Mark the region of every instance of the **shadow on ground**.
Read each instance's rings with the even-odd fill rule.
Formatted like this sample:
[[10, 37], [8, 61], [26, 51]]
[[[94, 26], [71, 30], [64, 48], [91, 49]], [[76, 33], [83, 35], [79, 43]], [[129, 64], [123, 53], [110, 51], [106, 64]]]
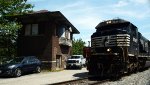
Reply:
[[[20, 76], [21, 77], [28, 76], [36, 74], [37, 74], [39, 73], [29, 72], [27, 73], [25, 73]], [[4, 79], [11, 78], [19, 78], [19, 77], [7, 76], [0, 76], [0, 79]]]
[[77, 73], [73, 75], [74, 77], [83, 78], [88, 77], [88, 72], [83, 72], [81, 73]]

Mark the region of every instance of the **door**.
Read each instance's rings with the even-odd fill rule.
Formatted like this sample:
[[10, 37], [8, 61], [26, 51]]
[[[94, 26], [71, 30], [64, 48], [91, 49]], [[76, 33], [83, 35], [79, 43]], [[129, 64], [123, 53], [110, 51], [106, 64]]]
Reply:
[[23, 69], [22, 67], [23, 71], [28, 72], [34, 70], [34, 60], [29, 57], [27, 58], [25, 58], [23, 62]]
[[62, 64], [62, 59], [61, 55], [56, 55], [56, 68], [61, 68]]
[[30, 66], [29, 61], [28, 59], [25, 59], [22, 64], [23, 64], [22, 70], [25, 72], [29, 71], [30, 70]]

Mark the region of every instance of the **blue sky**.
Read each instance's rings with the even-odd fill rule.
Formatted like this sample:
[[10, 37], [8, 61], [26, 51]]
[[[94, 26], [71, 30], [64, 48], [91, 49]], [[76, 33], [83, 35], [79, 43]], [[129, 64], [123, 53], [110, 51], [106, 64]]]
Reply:
[[150, 41], [150, 0], [28, 0], [28, 3], [33, 4], [34, 6], [33, 10], [36, 11], [41, 10], [58, 11], [62, 12], [65, 17], [80, 31], [80, 34], [76, 35], [74, 35], [74, 38], [77, 39], [82, 38], [87, 44], [89, 40], [90, 42], [90, 36], [96, 31], [95, 29], [96, 25], [102, 21], [110, 19], [119, 18], [121, 18], [127, 20], [131, 22], [138, 27], [139, 32], [141, 32], [142, 33], [144, 37], [148, 38]]

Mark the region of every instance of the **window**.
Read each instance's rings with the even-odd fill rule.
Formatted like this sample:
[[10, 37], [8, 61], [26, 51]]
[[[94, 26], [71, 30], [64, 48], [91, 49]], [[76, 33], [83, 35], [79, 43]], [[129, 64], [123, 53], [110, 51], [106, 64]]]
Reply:
[[27, 26], [26, 24], [25, 31], [25, 35], [30, 35], [31, 27], [31, 25], [29, 23]]
[[38, 35], [38, 24], [27, 24], [25, 27], [25, 35]]
[[38, 35], [38, 24], [32, 24], [32, 35]]
[[70, 39], [70, 31], [66, 30], [65, 33], [65, 38]]
[[63, 27], [61, 31], [62, 33], [61, 37], [65, 37], [65, 28]]
[[70, 28], [65, 27], [67, 26], [62, 26], [59, 28], [57, 28], [57, 36], [59, 37], [63, 37], [67, 39], [71, 39], [71, 34], [72, 30], [70, 26]]
[[45, 22], [38, 24], [38, 34], [41, 35], [45, 34], [45, 30], [46, 30], [48, 24]]
[[60, 55], [56, 55], [56, 66], [57, 68], [61, 68], [62, 62], [62, 56]]
[[71, 35], [69, 31], [68, 33], [68, 39], [71, 39], [70, 36]]
[[65, 37], [65, 27], [61, 26], [62, 27], [57, 28], [57, 36], [60, 37]]

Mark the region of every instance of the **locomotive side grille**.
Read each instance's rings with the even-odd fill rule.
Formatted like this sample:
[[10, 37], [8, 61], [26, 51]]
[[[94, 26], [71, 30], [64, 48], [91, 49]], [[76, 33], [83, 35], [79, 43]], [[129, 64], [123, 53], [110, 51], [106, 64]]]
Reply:
[[119, 46], [130, 46], [130, 35], [126, 34], [116, 34], [118, 35], [113, 35], [105, 36], [95, 37], [91, 39], [91, 46], [94, 47], [106, 47]]

